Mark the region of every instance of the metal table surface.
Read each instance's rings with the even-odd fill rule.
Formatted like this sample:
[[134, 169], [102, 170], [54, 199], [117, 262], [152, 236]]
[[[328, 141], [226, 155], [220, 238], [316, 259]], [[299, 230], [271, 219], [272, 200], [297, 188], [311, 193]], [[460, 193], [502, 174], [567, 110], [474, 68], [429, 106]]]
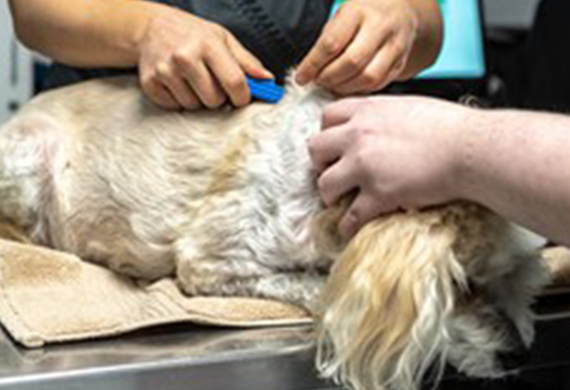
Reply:
[[[314, 370], [310, 327], [286, 327], [243, 330], [199, 327], [192, 325], [176, 325], [137, 332], [123, 337], [50, 346], [41, 349], [27, 350], [16, 345], [4, 332], [0, 330], [0, 390], [7, 389], [61, 390], [65, 389], [104, 390], [116, 389], [125, 390], [215, 390], [321, 390], [335, 388], [332, 384], [320, 381]], [[538, 322], [536, 343], [521, 374], [511, 379], [492, 381], [471, 381], [452, 374], [447, 375], [440, 390], [465, 390], [542, 389], [547, 390], [570, 389], [570, 316], [558, 314], [570, 312], [570, 301], [567, 297], [563, 299], [548, 299], [539, 311], [550, 319]]]
[[198, 390], [246, 390], [264, 389], [279, 390], [307, 390], [326, 389], [334, 387], [320, 381], [313, 369], [313, 358], [310, 327], [270, 328], [245, 330], [205, 328], [188, 325], [157, 328], [118, 338], [50, 346], [43, 349], [28, 350], [19, 347], [2, 331], [0, 335], [0, 389], [30, 389], [39, 390], [58, 389], [107, 390], [111, 389]]

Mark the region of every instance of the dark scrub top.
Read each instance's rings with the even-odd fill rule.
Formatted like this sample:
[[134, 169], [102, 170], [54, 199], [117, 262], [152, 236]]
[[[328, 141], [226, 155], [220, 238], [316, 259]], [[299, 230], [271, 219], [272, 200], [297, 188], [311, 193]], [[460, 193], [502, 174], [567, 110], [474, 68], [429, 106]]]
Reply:
[[[281, 80], [289, 67], [298, 63], [313, 45], [328, 17], [333, 0], [154, 0], [154, 1], [176, 7], [208, 20], [219, 23], [224, 26], [271, 71]], [[132, 72], [137, 70], [99, 69], [80, 69], [54, 63], [48, 71], [44, 85], [45, 90], [89, 79]]]

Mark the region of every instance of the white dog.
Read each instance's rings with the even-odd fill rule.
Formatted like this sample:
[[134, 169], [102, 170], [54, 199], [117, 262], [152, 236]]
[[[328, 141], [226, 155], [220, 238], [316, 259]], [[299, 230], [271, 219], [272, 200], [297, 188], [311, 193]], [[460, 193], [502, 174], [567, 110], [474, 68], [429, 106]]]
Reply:
[[501, 355], [529, 344], [534, 336], [529, 301], [546, 280], [537, 258], [538, 239], [482, 208], [471, 204], [457, 204], [427, 211], [396, 214], [370, 222], [347, 244], [335, 231], [344, 206], [324, 210], [319, 198], [306, 145], [307, 138], [318, 131], [323, 107], [331, 98], [322, 92], [290, 86], [284, 100], [277, 106], [254, 104], [242, 110], [192, 113], [164, 112], [146, 101], [132, 78], [88, 82], [48, 93], [35, 99], [0, 130], [0, 219], [14, 236], [25, 237], [33, 242], [63, 250], [131, 276], [150, 279], [174, 275], [186, 294], [266, 297], [304, 306], [318, 319], [318, 367], [321, 373], [357, 390], [416, 389], [429, 371], [437, 374], [447, 362], [469, 376], [486, 377], [502, 376]]

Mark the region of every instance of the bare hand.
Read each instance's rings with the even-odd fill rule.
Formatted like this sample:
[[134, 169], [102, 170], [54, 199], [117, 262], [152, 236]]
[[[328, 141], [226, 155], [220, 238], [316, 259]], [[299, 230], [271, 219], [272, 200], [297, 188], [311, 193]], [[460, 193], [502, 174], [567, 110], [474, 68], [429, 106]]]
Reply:
[[296, 79], [298, 83], [305, 84], [312, 81], [332, 91], [343, 95], [376, 91], [381, 89], [400, 76], [408, 62], [419, 27], [419, 18], [408, 0], [352, 0], [343, 4], [337, 14], [325, 27], [319, 39], [313, 48], [299, 66]]
[[220, 106], [229, 99], [234, 106], [239, 107], [249, 104], [250, 96], [245, 77], [246, 73], [256, 78], [269, 78], [273, 77], [254, 56], [243, 47], [230, 32], [221, 26], [175, 9], [168, 9], [158, 14], [150, 21], [140, 45], [139, 74], [142, 89], [151, 100], [162, 107], [173, 109], [195, 109], [200, 107], [215, 108]]
[[379, 97], [344, 100], [330, 105], [326, 108], [323, 119], [323, 131], [309, 140], [309, 149], [314, 165], [321, 174], [318, 181], [319, 190], [324, 203], [331, 206], [348, 193], [357, 192], [356, 197], [338, 226], [342, 234], [350, 238], [363, 224], [380, 215], [400, 209], [415, 209], [451, 201], [457, 196], [454, 185], [460, 160], [462, 133], [458, 127], [469, 108], [428, 98], [406, 97]]

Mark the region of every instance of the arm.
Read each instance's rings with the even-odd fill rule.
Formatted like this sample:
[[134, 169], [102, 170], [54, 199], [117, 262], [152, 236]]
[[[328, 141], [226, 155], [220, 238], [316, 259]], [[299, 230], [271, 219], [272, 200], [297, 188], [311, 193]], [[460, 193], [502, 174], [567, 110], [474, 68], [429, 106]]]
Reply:
[[151, 18], [166, 6], [154, 3], [130, 0], [99, 0], [95, 1], [83, 0], [9, 0], [18, 38], [28, 47], [58, 61], [72, 66], [89, 67], [123, 67], [136, 66], [138, 62], [138, 45]]
[[317, 169], [322, 171], [318, 182], [321, 195], [326, 204], [333, 204], [343, 195], [355, 190], [359, 193], [341, 222], [341, 231], [348, 237], [368, 221], [382, 214], [401, 209], [417, 209], [459, 200], [469, 200], [483, 205], [503, 216], [546, 236], [551, 240], [570, 245], [570, 117], [560, 115], [512, 111], [475, 109], [433, 99], [410, 97], [379, 97], [359, 99], [349, 99], [332, 104], [326, 109], [323, 121], [324, 131], [313, 138], [309, 145], [312, 159]]
[[435, 61], [440, 50], [442, 39], [442, 21], [439, 7], [436, 0], [350, 0], [343, 4], [333, 19], [328, 22], [317, 42], [298, 68], [297, 80], [301, 85], [312, 81], [341, 95], [376, 91], [381, 89], [394, 80], [408, 79]]
[[250, 100], [249, 90], [246, 83], [245, 74], [260, 78], [273, 77], [259, 61], [240, 44], [231, 33], [221, 26], [168, 6], [139, 0], [10, 0], [18, 37], [28, 46], [60, 62], [70, 65], [84, 67], [138, 67], [140, 83], [143, 90], [152, 101], [166, 108], [179, 109], [192, 109], [201, 107], [216, 108], [229, 99], [237, 108], [246, 105]]
[[504, 216], [543, 234], [554, 241], [570, 245], [570, 118], [560, 115], [511, 111], [479, 112], [470, 117], [459, 164], [461, 174], [458, 178], [457, 196], [483, 204]]

